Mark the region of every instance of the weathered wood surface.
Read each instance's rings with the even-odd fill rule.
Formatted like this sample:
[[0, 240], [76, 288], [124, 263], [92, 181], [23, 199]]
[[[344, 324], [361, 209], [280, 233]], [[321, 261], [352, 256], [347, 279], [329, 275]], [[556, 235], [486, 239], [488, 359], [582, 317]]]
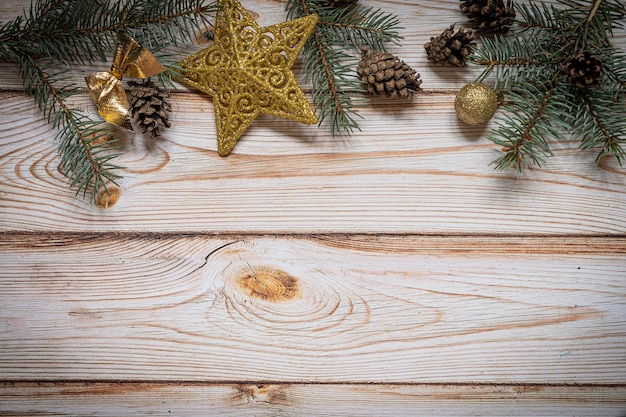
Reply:
[[[26, 93], [4, 92], [0, 101], [0, 137], [0, 172], [3, 181], [1, 206], [0, 230], [139, 231], [302, 233], [313, 232], [455, 233], [623, 233], [626, 229], [625, 172], [613, 159], [595, 165], [595, 151], [580, 152], [576, 140], [555, 145], [556, 155], [541, 169], [531, 168], [518, 177], [513, 171], [497, 172], [489, 164], [501, 151], [484, 137], [487, 129], [468, 127], [457, 120], [453, 107], [454, 93], [459, 87], [476, 76], [477, 70], [453, 70], [428, 65], [422, 45], [429, 37], [429, 33], [463, 19], [454, 1], [418, 6], [392, 2], [384, 4], [405, 18], [405, 39], [400, 54], [422, 72], [425, 92], [404, 105], [381, 100], [362, 110], [362, 131], [348, 138], [330, 138], [327, 130], [262, 115], [242, 138], [229, 158], [218, 157], [211, 101], [205, 95], [185, 90], [173, 96], [173, 126], [157, 141], [138, 135], [127, 138], [119, 163], [123, 165], [122, 196], [114, 210], [100, 211], [88, 199], [74, 198], [66, 178], [59, 172], [54, 133]], [[276, 19], [283, 5], [258, 0], [249, 6], [263, 19]], [[73, 105], [96, 116], [94, 107], [86, 93]], [[15, 11], [17, 2], [5, 2], [3, 14]], [[18, 88], [19, 80], [4, 79], [8, 89]], [[97, 68], [77, 72], [78, 79]], [[8, 67], [3, 67], [3, 74], [12, 74]]]
[[287, 121], [260, 117], [228, 158], [218, 157], [208, 100], [197, 95], [177, 95], [172, 128], [158, 141], [135, 137], [119, 162], [128, 167], [121, 182], [123, 194], [113, 210], [99, 210], [87, 199], [75, 198], [65, 177], [59, 172], [56, 145], [47, 124], [26, 95], [13, 95], [0, 102], [0, 117], [8, 122], [0, 125], [0, 135], [5, 138], [0, 145], [2, 186], [0, 230], [66, 231], [239, 232], [287, 233], [291, 232], [482, 233], [565, 233], [588, 234], [623, 233], [626, 229], [626, 171], [613, 160], [596, 167], [594, 153], [578, 151], [575, 143], [566, 144], [542, 170], [530, 169], [518, 178], [514, 172], [497, 172], [487, 165], [498, 155], [492, 144], [479, 136], [482, 130], [459, 125], [453, 109], [453, 95], [426, 95], [415, 99], [416, 103], [401, 107], [386, 104], [364, 110], [363, 133], [343, 141], [327, 137], [325, 130], [295, 125]]
[[[411, 382], [626, 383], [626, 358], [624, 354], [626, 298], [626, 238], [584, 239], [504, 239], [478, 238], [454, 239], [321, 236], [317, 238], [232, 237], [226, 240], [207, 237], [168, 238], [67, 235], [47, 238], [25, 235], [5, 237], [1, 258], [2, 331], [0, 335], [0, 374], [9, 379], [103, 379], [261, 380], [303, 382]], [[550, 249], [535, 253], [543, 244]]]
[[9, 411], [9, 415], [44, 415], [48, 416], [85, 415], [93, 416], [154, 415], [181, 416], [188, 417], [253, 415], [274, 417], [287, 415], [321, 417], [365, 416], [374, 415], [378, 417], [425, 416], [455, 417], [460, 416], [504, 416], [519, 417], [538, 416], [555, 417], [622, 416], [626, 403], [626, 389], [622, 387], [604, 387], [601, 391], [582, 386], [484, 385], [341, 385], [293, 384], [279, 385], [262, 383], [220, 385], [189, 383], [74, 383], [21, 383], [17, 392], [15, 384], [0, 384], [0, 412]]
[[[465, 24], [456, 1], [361, 1], [396, 13], [402, 17], [404, 41], [392, 50], [422, 74], [424, 92], [402, 105], [379, 100], [363, 110], [362, 131], [349, 138], [329, 138], [328, 131], [262, 115], [226, 159], [217, 156], [211, 100], [181, 85], [173, 92], [173, 126], [157, 141], [138, 135], [124, 139], [122, 195], [117, 205], [104, 211], [71, 192], [58, 168], [54, 133], [23, 88], [13, 65], [0, 65], [0, 415], [334, 415], [467, 415], [626, 416], [626, 170], [610, 159], [595, 165], [595, 151], [579, 152], [576, 140], [555, 145], [555, 156], [543, 166], [520, 174], [495, 171], [488, 165], [500, 152], [485, 136], [487, 130], [458, 123], [452, 106], [456, 91], [480, 72], [475, 67], [459, 70], [428, 65], [422, 44], [453, 23]], [[245, 4], [264, 26], [284, 18], [282, 1], [246, 0]], [[18, 14], [27, 2], [12, 0], [0, 2], [0, 23]], [[71, 69], [77, 80], [109, 65], [96, 63]], [[94, 106], [85, 92], [71, 104], [95, 116]], [[626, 30], [616, 32], [616, 44], [626, 46]]]

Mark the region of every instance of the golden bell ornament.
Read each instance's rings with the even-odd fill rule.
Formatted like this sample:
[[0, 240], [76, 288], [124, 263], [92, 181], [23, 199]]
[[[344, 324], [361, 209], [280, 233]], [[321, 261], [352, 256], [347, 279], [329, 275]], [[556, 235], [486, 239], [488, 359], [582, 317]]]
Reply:
[[455, 110], [459, 119], [468, 124], [475, 126], [486, 124], [493, 116], [498, 106], [498, 98], [493, 89], [481, 83], [474, 83], [466, 84], [458, 93], [455, 100]]

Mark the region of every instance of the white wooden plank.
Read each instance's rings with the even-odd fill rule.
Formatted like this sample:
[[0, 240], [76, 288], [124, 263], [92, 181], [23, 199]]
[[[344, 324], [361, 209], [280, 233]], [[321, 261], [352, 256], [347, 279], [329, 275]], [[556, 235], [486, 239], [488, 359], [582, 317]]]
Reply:
[[307, 416], [316, 417], [363, 416], [367, 415], [384, 417], [415, 416], [443, 417], [466, 416], [552, 416], [556, 417], [623, 416], [626, 409], [626, 387], [495, 385], [472, 386], [458, 385], [315, 385], [247, 383], [217, 385], [197, 383], [85, 383], [81, 382], [45, 383], [5, 383], [0, 385], [0, 414], [5, 415], [33, 416], [70, 415], [108, 416], [133, 415], [137, 416], [160, 415], [192, 417], [199, 416]]
[[[29, 96], [16, 92], [0, 92], [0, 135], [4, 138], [0, 146], [0, 230], [136, 231], [300, 233], [317, 232], [449, 233], [623, 233], [626, 228], [624, 205], [625, 171], [613, 160], [604, 161], [598, 168], [593, 161], [597, 151], [578, 152], [576, 141], [556, 145], [556, 155], [541, 169], [530, 169], [517, 178], [514, 172], [495, 172], [488, 164], [500, 154], [496, 147], [484, 138], [487, 129], [468, 127], [457, 121], [452, 105], [456, 89], [476, 73], [431, 67], [422, 76], [442, 83], [424, 84], [426, 91], [404, 106], [378, 100], [363, 111], [362, 131], [349, 138], [330, 138], [327, 129], [295, 124], [289, 121], [264, 116], [255, 122], [228, 158], [217, 157], [212, 104], [204, 94], [174, 94], [173, 128], [156, 142], [137, 135], [126, 140], [121, 164], [125, 165], [121, 200], [112, 210], [102, 211], [69, 191], [67, 179], [59, 173], [54, 135]], [[433, 2], [426, 4], [387, 1], [369, 2], [406, 19], [402, 53], [421, 66], [427, 66], [421, 45], [433, 27], [445, 27], [464, 18], [454, 2]], [[283, 4], [258, 0], [245, 3], [262, 24], [268, 24], [280, 17]], [[20, 0], [9, 0], [0, 5], [0, 21], [17, 15], [26, 3]], [[15, 69], [7, 63], [0, 67], [0, 86], [5, 89], [20, 88], [10, 75]], [[73, 104], [97, 117], [86, 93]], [[97, 68], [77, 68], [79, 79]], [[623, 30], [618, 32], [618, 41], [626, 40]]]
[[[580, 152], [575, 142], [556, 145], [556, 155], [541, 169], [530, 169], [521, 174], [496, 171], [488, 164], [500, 154], [495, 145], [481, 137], [483, 130], [466, 126], [456, 120], [452, 95], [423, 95], [403, 107], [383, 102], [364, 110], [363, 132], [348, 138], [330, 138], [324, 129], [295, 124], [286, 120], [260, 117], [237, 145], [233, 154], [225, 158], [217, 156], [211, 102], [193, 94], [174, 97], [173, 126], [157, 141], [137, 135], [126, 140], [119, 164], [124, 165], [121, 197], [117, 205], [107, 211], [97, 209], [88, 198], [75, 197], [65, 177], [59, 172], [54, 134], [26, 95], [6, 95], [0, 102], [0, 136], [5, 138], [0, 144], [0, 193], [0, 230], [137, 231], [304, 233], [310, 232], [461, 233], [625, 233], [626, 212], [619, 208], [626, 205], [626, 170], [610, 159], [597, 166], [594, 152]], [[75, 105], [89, 110], [90, 101], [85, 97]]]
[[[468, 21], [460, 10], [458, 1], [443, 1], [417, 2], [410, 0], [399, 1], [387, 0], [360, 0], [359, 3], [367, 7], [373, 7], [397, 15], [400, 21], [399, 34], [403, 37], [399, 45], [389, 44], [389, 50], [419, 72], [423, 81], [422, 88], [429, 91], [434, 90], [439, 91], [443, 90], [458, 89], [467, 83], [475, 80], [482, 70], [480, 67], [472, 65], [462, 68], [433, 65], [427, 58], [423, 45], [430, 40], [430, 37], [437, 36], [454, 23], [456, 28], [469, 27]], [[263, 26], [274, 24], [285, 20], [284, 1], [262, 0], [245, 0], [241, 3], [250, 11], [252, 16]], [[4, 0], [0, 5], [0, 23], [11, 20], [22, 13], [24, 8], [28, 9], [29, 2], [25, 0]], [[0, 88], [21, 89], [22, 84], [14, 65], [0, 64]], [[90, 65], [73, 67], [71, 72], [79, 81], [90, 72], [107, 70], [110, 63], [96, 63]], [[613, 41], [614, 45], [619, 48], [626, 46], [626, 30], [619, 29], [614, 32]], [[181, 59], [203, 46], [204, 42], [200, 41], [194, 50], [173, 50], [173, 55]], [[298, 65], [295, 69], [298, 75], [303, 75]], [[556, 3], [556, 1], [545, 0], [544, 3]], [[353, 56], [358, 60], [358, 54], [355, 50]], [[476, 42], [481, 42], [479, 37]]]
[[[363, 5], [377, 8], [397, 15], [401, 22], [401, 27], [398, 31], [403, 38], [400, 45], [389, 44], [389, 49], [418, 71], [424, 81], [422, 87], [429, 89], [444, 89], [459, 88], [468, 82], [473, 81], [480, 72], [479, 68], [467, 68], [463, 70], [448, 67], [434, 66], [428, 63], [423, 44], [429, 41], [430, 37], [438, 35], [452, 24], [462, 27], [467, 21], [455, 2], [426, 2], [418, 5], [411, 1], [398, 2], [386, 0], [387, 1], [360, 0]], [[262, 27], [286, 20], [283, 1], [249, 0], [242, 3]], [[28, 2], [23, 0], [5, 0], [0, 6], [0, 23], [7, 21], [22, 13], [22, 9], [28, 6]], [[21, 88], [21, 81], [13, 66], [0, 65], [0, 74], [4, 74], [0, 81], [0, 86], [7, 88]], [[74, 74], [79, 79], [84, 76], [84, 72], [102, 71], [109, 68], [103, 63], [95, 63], [85, 67], [79, 67]], [[173, 53], [181, 59], [193, 51], [178, 50]], [[358, 51], [354, 51], [353, 55], [357, 60], [359, 56]]]
[[318, 382], [453, 383], [626, 383], [626, 285], [625, 242], [623, 238], [455, 238], [404, 238], [323, 236], [315, 239], [236, 236], [230, 238], [92, 235], [27, 235], [3, 235], [0, 261], [0, 376], [12, 380], [82, 379]]

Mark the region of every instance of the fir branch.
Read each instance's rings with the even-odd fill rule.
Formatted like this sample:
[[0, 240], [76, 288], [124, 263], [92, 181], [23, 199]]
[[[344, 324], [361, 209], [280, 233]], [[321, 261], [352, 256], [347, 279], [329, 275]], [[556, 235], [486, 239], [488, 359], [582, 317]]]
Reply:
[[84, 195], [91, 186], [94, 190], [94, 197], [98, 195], [103, 191], [108, 192], [107, 185], [113, 183], [120, 177], [113, 171], [119, 167], [108, 162], [118, 156], [118, 152], [112, 152], [116, 141], [103, 139], [115, 136], [113, 132], [102, 122], [94, 122], [78, 111], [69, 107], [65, 101], [70, 97], [80, 93], [80, 89], [72, 86], [56, 87], [58, 76], [47, 73], [46, 68], [38, 64], [34, 58], [28, 55], [21, 55], [21, 68], [28, 87], [32, 92], [39, 107], [48, 119], [53, 119], [52, 124], [54, 128], [60, 128], [56, 138], [60, 141], [59, 150], [61, 157], [60, 169], [70, 180], [70, 186]]
[[603, 54], [606, 56], [605, 65], [606, 73], [609, 79], [616, 84], [616, 87], [606, 89], [611, 90], [616, 90], [619, 96], [620, 95], [626, 94], [626, 53], [614, 52]]
[[499, 169], [514, 167], [518, 171], [527, 166], [526, 161], [528, 157], [536, 164], [540, 165], [546, 157], [551, 156], [552, 152], [547, 142], [547, 138], [559, 138], [558, 126], [553, 126], [553, 122], [557, 123], [568, 114], [558, 107], [559, 100], [553, 100], [554, 96], [560, 93], [558, 82], [560, 76], [558, 72], [554, 79], [541, 83], [521, 85], [509, 93], [509, 101], [505, 108], [507, 113], [504, 123], [499, 123], [493, 141], [502, 146], [505, 154], [492, 163]]
[[[357, 77], [354, 68], [358, 62], [359, 52], [366, 44], [386, 51], [385, 43], [391, 42], [397, 43], [400, 38], [397, 32], [399, 21], [397, 17], [377, 9], [363, 7], [358, 4], [346, 9], [336, 9], [325, 5], [325, 0], [287, 0], [286, 7], [288, 19], [293, 19], [314, 14], [319, 15], [319, 21], [312, 35], [303, 48], [303, 57], [307, 81], [311, 81], [313, 86], [313, 100], [320, 125], [329, 117], [331, 134], [348, 134], [359, 128], [356, 118], [360, 117], [354, 107], [366, 92], [362, 83]], [[355, 50], [352, 56], [345, 51], [346, 44], [351, 46]]]
[[398, 45], [401, 38], [397, 32], [400, 22], [397, 16], [383, 11], [379, 9], [359, 7], [353, 7], [346, 9], [341, 8], [329, 9], [319, 9], [315, 12], [320, 14], [320, 20], [318, 24], [325, 30], [332, 33], [335, 40], [341, 43], [347, 43], [357, 50], [361, 50], [364, 46], [369, 46], [376, 50], [386, 51], [386, 45], [389, 41]]
[[[153, 51], [184, 42], [195, 42], [196, 32], [208, 24], [208, 18], [216, 9], [215, 2], [206, 5], [204, 0], [65, 0], [41, 0], [31, 7], [31, 12], [19, 20], [24, 20], [23, 29], [3, 35], [0, 30], [0, 37], [7, 46], [15, 50], [24, 51], [34, 56], [52, 57], [65, 64], [90, 62], [94, 60], [106, 60], [106, 56], [115, 45], [116, 33], [121, 30], [129, 31], [141, 43]], [[43, 15], [36, 14], [41, 8]]]
[[[330, 130], [332, 135], [338, 133], [350, 133], [355, 128], [359, 127], [354, 117], [359, 115], [353, 109], [354, 102], [349, 93], [354, 91], [362, 94], [363, 90], [359, 90], [359, 85], [355, 86], [353, 66], [353, 59], [343, 51], [331, 48], [329, 41], [323, 33], [316, 32], [304, 47], [303, 55], [307, 80], [312, 82], [312, 98], [316, 106], [318, 119], [320, 124], [328, 117], [330, 117]], [[322, 67], [322, 71], [317, 70]]]
[[[0, 26], [0, 60], [18, 63], [25, 88], [33, 95], [37, 104], [54, 128], [58, 128], [59, 153], [61, 157], [60, 169], [69, 177], [71, 186], [84, 196], [89, 188], [93, 187], [95, 198], [108, 190], [107, 185], [115, 182], [119, 177], [115, 172], [119, 167], [110, 162], [120, 154], [115, 149], [115, 132], [104, 122], [92, 120], [80, 111], [69, 106], [66, 101], [74, 95], [84, 92], [84, 87], [76, 87], [67, 76], [67, 68], [75, 63], [87, 63], [96, 60], [105, 60], [114, 47], [117, 32], [121, 30], [129, 32], [143, 45], [155, 51], [183, 43], [193, 43], [202, 26], [208, 26], [208, 19], [216, 9], [215, 2], [209, 3], [205, 0], [34, 0], [29, 11]], [[161, 81], [168, 83], [168, 74], [158, 75]]]
[[127, 3], [125, 20], [130, 26], [131, 31], [138, 41], [150, 49], [156, 51], [165, 47], [178, 45], [182, 42], [192, 43], [196, 41], [197, 34], [207, 29], [210, 25], [208, 17], [213, 15], [217, 9], [216, 1], [204, 5], [205, 0], [179, 0], [174, 2], [167, 0], [135, 0], [131, 3]]
[[[626, 15], [624, 5], [614, 0], [559, 0], [565, 9], [534, 4], [516, 6], [520, 19], [507, 37], [497, 36], [491, 39], [484, 38], [482, 47], [476, 48], [470, 59], [484, 68], [479, 81], [493, 75], [497, 87], [504, 95], [506, 104], [489, 139], [501, 146], [505, 154], [493, 163], [499, 169], [512, 167], [519, 170], [528, 165], [527, 159], [538, 165], [552, 154], [547, 140], [562, 140], [565, 133], [581, 138], [581, 148], [602, 147], [597, 160], [607, 155], [614, 155], [620, 165], [626, 157], [623, 145], [626, 140], [626, 123], [622, 121], [626, 112], [626, 55], [615, 51], [609, 39], [617, 20], [623, 20]], [[583, 88], [575, 86], [573, 76], [565, 70], [577, 55], [585, 51], [602, 63], [602, 78], [595, 88]]]
[[553, 5], [548, 5], [542, 2], [538, 4], [533, 2], [528, 5], [524, 4], [517, 5], [517, 15], [521, 17], [521, 18], [517, 23], [522, 30], [531, 30], [535, 29], [539, 31], [548, 30], [552, 32], [560, 31], [563, 27], [563, 21], [564, 19], [559, 10]]
[[494, 35], [493, 39], [487, 38], [483, 39], [484, 48], [475, 50], [470, 58], [474, 63], [486, 67], [477, 80], [481, 82], [491, 75], [495, 76], [496, 82], [496, 90], [507, 91], [513, 86], [527, 80], [541, 79], [546, 72], [553, 73], [557, 68], [559, 63], [550, 52], [551, 40], [542, 41], [523, 37], [510, 37], [502, 35]]
[[586, 149], [601, 146], [601, 150], [596, 159], [597, 163], [606, 156], [611, 155], [615, 156], [621, 166], [625, 153], [622, 145], [626, 144], [626, 111], [615, 113], [615, 103], [602, 95], [595, 94], [592, 92], [581, 92], [582, 101], [584, 105], [580, 107], [576, 118], [577, 130], [582, 137], [581, 148]]

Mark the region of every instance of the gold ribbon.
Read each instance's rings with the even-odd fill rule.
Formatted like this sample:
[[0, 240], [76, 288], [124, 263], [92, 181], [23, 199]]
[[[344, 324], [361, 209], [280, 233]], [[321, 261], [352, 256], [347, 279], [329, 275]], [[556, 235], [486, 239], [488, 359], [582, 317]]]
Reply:
[[118, 42], [114, 57], [113, 63], [110, 70], [106, 72], [99, 72], [86, 77], [86, 82], [92, 98], [98, 109], [100, 116], [110, 123], [132, 130], [130, 122], [128, 101], [121, 81], [123, 76], [133, 78], [146, 78], [157, 74], [166, 70], [150, 52], [126, 33], [120, 32], [118, 36]]

